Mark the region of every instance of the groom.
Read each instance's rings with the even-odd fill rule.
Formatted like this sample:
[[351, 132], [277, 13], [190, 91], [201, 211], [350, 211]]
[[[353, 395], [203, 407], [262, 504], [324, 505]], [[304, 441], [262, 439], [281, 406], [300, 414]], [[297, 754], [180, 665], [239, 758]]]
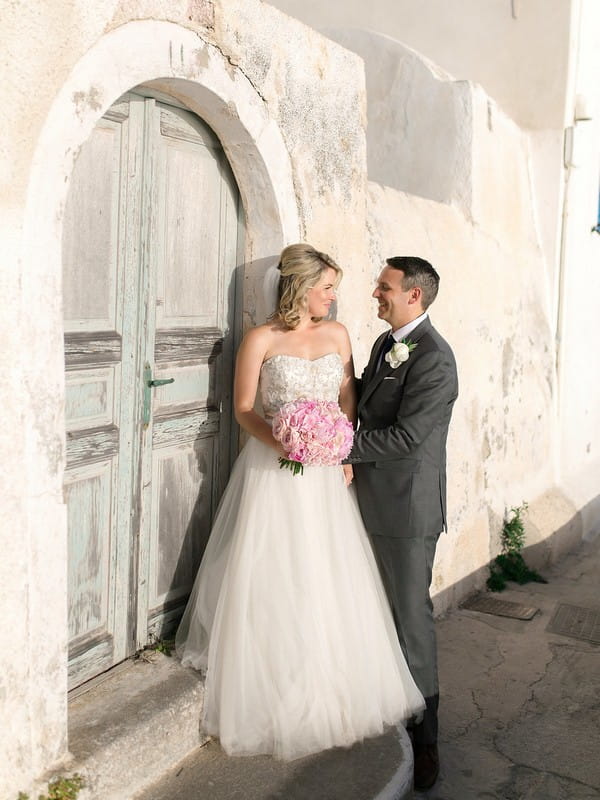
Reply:
[[398, 635], [414, 680], [427, 701], [423, 720], [411, 728], [414, 756], [414, 788], [424, 790], [434, 785], [439, 773], [437, 708], [439, 698], [435, 631], [429, 591], [437, 539], [446, 526], [446, 441], [453, 404], [458, 392], [456, 365], [451, 348], [433, 327], [426, 312], [438, 293], [439, 275], [426, 260], [416, 257], [396, 257], [387, 259], [372, 296], [378, 300], [378, 316], [392, 327], [377, 339], [359, 385], [359, 426], [348, 461], [353, 466], [360, 509], [376, 555], [394, 616]]

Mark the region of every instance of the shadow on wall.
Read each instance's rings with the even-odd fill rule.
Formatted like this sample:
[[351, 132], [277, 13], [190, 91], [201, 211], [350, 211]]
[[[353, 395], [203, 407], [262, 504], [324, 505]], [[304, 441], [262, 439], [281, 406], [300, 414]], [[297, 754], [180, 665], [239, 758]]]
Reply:
[[471, 163], [473, 112], [472, 89], [467, 81], [458, 81], [421, 55], [397, 40], [383, 34], [365, 30], [326, 28], [323, 33], [364, 59], [367, 95], [367, 155], [369, 180], [405, 192], [448, 204], [455, 203], [468, 212], [471, 202]]
[[550, 536], [524, 548], [523, 555], [527, 562], [536, 569], [543, 569], [553, 564], [560, 558], [583, 542], [593, 540], [600, 535], [600, 495], [589, 502], [575, 513], [569, 520], [564, 523]]

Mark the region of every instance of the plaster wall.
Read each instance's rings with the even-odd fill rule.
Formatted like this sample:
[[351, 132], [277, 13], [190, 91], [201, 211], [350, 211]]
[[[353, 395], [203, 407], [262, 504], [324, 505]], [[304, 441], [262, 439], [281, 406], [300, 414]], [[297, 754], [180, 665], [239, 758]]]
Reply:
[[[365, 169], [363, 70], [359, 58], [261, 2], [214, 3], [209, 0], [76, 3], [16, 4], [0, 1], [6, 47], [6, 79], [0, 87], [2, 101], [1, 246], [5, 261], [2, 277], [6, 311], [0, 322], [8, 396], [0, 441], [2, 525], [2, 632], [12, 644], [0, 659], [0, 695], [3, 717], [11, 720], [11, 735], [0, 737], [0, 797], [11, 797], [21, 790], [33, 791], [37, 780], [67, 757], [66, 665], [67, 661], [66, 519], [62, 496], [64, 460], [64, 405], [61, 288], [61, 238], [62, 216], [74, 159], [99, 117], [124, 91], [144, 83], [172, 95], [205, 119], [221, 139], [239, 185], [246, 212], [244, 271], [247, 287], [244, 300], [244, 325], [260, 320], [261, 275], [285, 244], [304, 238], [329, 251], [355, 273], [358, 284], [364, 267]], [[299, 46], [296, 57], [287, 52], [292, 41]], [[294, 112], [301, 103], [305, 117]]]
[[573, 106], [573, 116], [591, 116], [573, 122], [567, 141], [561, 261], [558, 279], [558, 303], [556, 328], [559, 379], [558, 410], [560, 422], [560, 460], [561, 480], [569, 489], [586, 521], [587, 536], [600, 532], [600, 502], [598, 498], [600, 479], [600, 373], [594, 351], [600, 336], [597, 299], [600, 295], [600, 235], [590, 229], [597, 224], [600, 180], [600, 46], [600, 7], [592, 0], [585, 0], [581, 7], [579, 56], [577, 60], [574, 94], [588, 99], [587, 110]]
[[383, 33], [415, 49], [458, 79], [466, 79], [481, 84], [486, 92], [521, 126], [535, 129], [562, 128], [565, 122], [566, 98], [572, 76], [569, 67], [569, 52], [573, 43], [569, 33], [572, 25], [577, 25], [580, 0], [512, 0], [418, 0], [373, 0], [369, 3], [353, 0], [341, 3], [323, 3], [318, 0], [274, 0], [274, 5], [316, 29], [339, 28], [359, 29]]
[[399, 190], [448, 203], [455, 203], [466, 213], [470, 213], [471, 197], [471, 154], [472, 114], [470, 85], [465, 81], [457, 81], [423, 56], [396, 40], [384, 35], [368, 31], [343, 28], [326, 30], [327, 34], [364, 59], [367, 90], [367, 160], [370, 180]]
[[[451, 188], [451, 201], [469, 203], [469, 181], [466, 175], [469, 143], [461, 122], [470, 115], [469, 109], [452, 104], [461, 92], [468, 99], [467, 81], [481, 85], [494, 110], [498, 107], [530, 134], [530, 179], [533, 185], [535, 220], [549, 278], [557, 286], [563, 185], [561, 171], [564, 126], [572, 124], [578, 31], [587, 0], [533, 0], [526, 3], [503, 0], [423, 0], [376, 0], [368, 4], [353, 0], [342, 4], [323, 4], [315, 0], [275, 0], [274, 5], [319, 29], [365, 58], [369, 108], [369, 178], [379, 183], [446, 202]], [[426, 69], [439, 78], [454, 76], [455, 82], [432, 82], [426, 95], [413, 92], [410, 83]], [[404, 138], [406, 160], [399, 161], [392, 144]], [[420, 56], [415, 63], [407, 55], [412, 51]]]

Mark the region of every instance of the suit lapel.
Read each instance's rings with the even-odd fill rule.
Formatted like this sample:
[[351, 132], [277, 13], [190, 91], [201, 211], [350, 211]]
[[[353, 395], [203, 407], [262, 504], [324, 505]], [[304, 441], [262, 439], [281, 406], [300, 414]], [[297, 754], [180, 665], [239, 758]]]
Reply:
[[377, 367], [378, 359], [385, 340], [389, 332], [385, 332], [380, 335], [374, 344], [371, 353], [370, 359], [368, 363], [366, 373], [363, 382], [364, 386], [367, 386], [374, 377]]
[[[376, 341], [368, 366], [366, 378], [358, 405], [357, 409], [358, 413], [382, 381], [393, 373], [398, 376], [409, 364], [410, 358], [398, 367], [394, 369], [387, 361], [377, 370], [377, 361], [380, 350], [387, 333], [383, 333]], [[416, 343], [424, 334], [430, 330], [432, 326], [428, 316], [409, 334], [404, 338]]]

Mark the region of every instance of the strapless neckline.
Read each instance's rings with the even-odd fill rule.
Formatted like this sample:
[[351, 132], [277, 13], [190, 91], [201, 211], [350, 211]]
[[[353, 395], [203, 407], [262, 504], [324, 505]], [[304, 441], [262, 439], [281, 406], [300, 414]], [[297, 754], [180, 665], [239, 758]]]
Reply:
[[263, 411], [266, 417], [271, 417], [286, 403], [297, 400], [319, 400], [337, 403], [344, 372], [343, 358], [338, 352], [330, 352], [313, 359], [282, 353], [275, 354], [264, 360], [261, 366], [259, 383]]
[[315, 363], [329, 357], [335, 356], [341, 360], [341, 355], [336, 352], [330, 352], [316, 358], [312, 359], [294, 355], [288, 354], [275, 354], [265, 359], [262, 363], [261, 368], [266, 364], [271, 361], [278, 358], [286, 358], [303, 361], [310, 363]]

